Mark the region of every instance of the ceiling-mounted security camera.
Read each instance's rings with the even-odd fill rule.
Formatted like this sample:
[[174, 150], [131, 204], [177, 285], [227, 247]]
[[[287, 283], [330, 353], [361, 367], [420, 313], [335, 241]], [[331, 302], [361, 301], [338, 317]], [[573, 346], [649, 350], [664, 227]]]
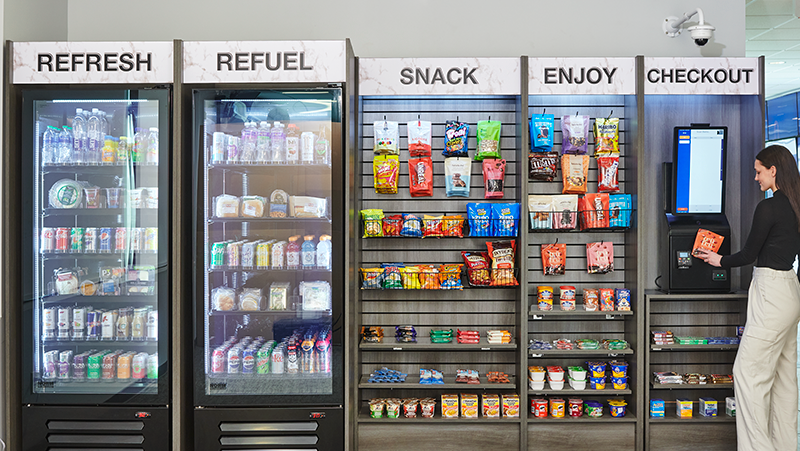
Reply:
[[673, 16], [667, 17], [662, 24], [662, 29], [668, 37], [675, 37], [680, 35], [682, 25], [695, 15], [698, 15], [699, 24], [688, 28], [691, 36], [697, 46], [705, 46], [713, 35], [715, 27], [705, 23], [703, 12], [699, 7], [696, 10], [690, 13], [684, 13], [681, 18]]

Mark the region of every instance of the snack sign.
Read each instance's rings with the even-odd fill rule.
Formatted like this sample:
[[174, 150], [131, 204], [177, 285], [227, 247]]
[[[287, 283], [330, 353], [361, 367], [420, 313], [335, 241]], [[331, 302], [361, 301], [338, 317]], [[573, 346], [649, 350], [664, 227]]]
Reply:
[[529, 94], [586, 95], [629, 95], [635, 93], [635, 58], [529, 58]]

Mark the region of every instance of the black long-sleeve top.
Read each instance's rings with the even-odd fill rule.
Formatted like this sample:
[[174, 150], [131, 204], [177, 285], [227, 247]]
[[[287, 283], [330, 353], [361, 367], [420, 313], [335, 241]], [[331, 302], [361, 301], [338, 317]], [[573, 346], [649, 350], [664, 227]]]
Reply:
[[739, 253], [721, 257], [721, 266], [726, 268], [743, 266], [756, 261], [756, 267], [765, 267], [777, 270], [787, 270], [792, 269], [795, 257], [800, 251], [800, 234], [798, 230], [798, 221], [788, 198], [783, 192], [777, 189], [772, 197], [761, 201], [757, 206], [754, 215], [751, 230], [744, 247]]

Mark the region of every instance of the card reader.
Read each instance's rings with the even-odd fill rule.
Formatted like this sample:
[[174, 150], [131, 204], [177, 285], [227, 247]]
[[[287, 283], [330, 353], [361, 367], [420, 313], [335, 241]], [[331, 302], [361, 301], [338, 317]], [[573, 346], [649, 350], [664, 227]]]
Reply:
[[692, 265], [691, 251], [682, 251], [678, 250], [680, 251], [676, 251], [677, 257], [677, 269], [682, 270], [686, 269], [690, 269]]

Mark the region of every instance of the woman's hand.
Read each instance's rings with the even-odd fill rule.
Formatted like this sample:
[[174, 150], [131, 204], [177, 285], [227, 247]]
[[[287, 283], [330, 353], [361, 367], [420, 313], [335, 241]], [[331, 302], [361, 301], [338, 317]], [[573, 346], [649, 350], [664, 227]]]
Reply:
[[721, 255], [702, 248], [696, 251], [695, 256], [700, 259], [709, 264], [715, 267], [721, 267]]

